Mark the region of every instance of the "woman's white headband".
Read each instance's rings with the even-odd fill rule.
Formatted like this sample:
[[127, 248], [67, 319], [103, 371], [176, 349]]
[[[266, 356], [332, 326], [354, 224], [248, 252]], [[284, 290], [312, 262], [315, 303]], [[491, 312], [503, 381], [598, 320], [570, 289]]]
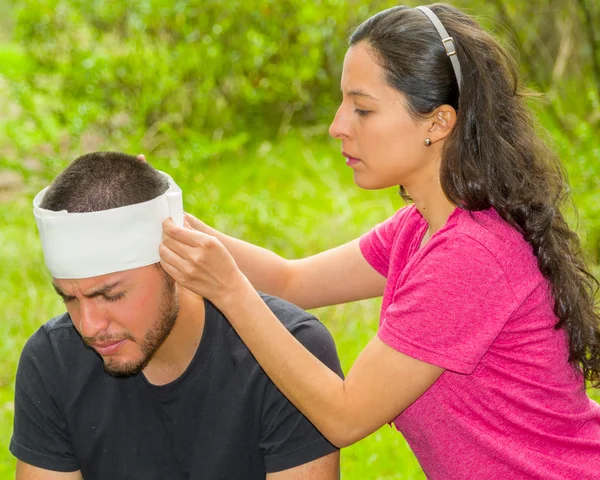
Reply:
[[175, 224], [183, 226], [183, 214], [182, 191], [168, 174], [160, 172], [169, 181], [169, 188], [165, 193], [151, 200], [142, 203], [101, 211], [85, 213], [70, 213], [66, 211], [50, 211], [39, 207], [49, 187], [44, 188], [33, 200], [33, 210], [41, 240], [46, 265], [54, 278], [65, 279], [87, 278], [147, 266], [160, 261], [159, 248], [162, 238], [162, 222], [171, 216]]
[[448, 33], [442, 23], [432, 10], [424, 6], [415, 7], [426, 15], [438, 32], [441, 38], [448, 57], [450, 58], [457, 81], [458, 87], [460, 92], [462, 78], [460, 64], [456, 55], [456, 50], [453, 38]]

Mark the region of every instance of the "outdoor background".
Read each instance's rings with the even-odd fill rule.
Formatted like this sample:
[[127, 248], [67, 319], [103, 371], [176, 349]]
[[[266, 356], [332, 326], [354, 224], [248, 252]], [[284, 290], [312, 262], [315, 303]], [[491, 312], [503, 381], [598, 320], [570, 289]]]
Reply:
[[[14, 377], [19, 354], [26, 339], [46, 320], [64, 310], [49, 284], [31, 211], [32, 196], [78, 155], [97, 150], [117, 150], [133, 154], [144, 153], [153, 165], [170, 173], [183, 189], [186, 209], [224, 232], [255, 242], [288, 257], [306, 256], [355, 238], [403, 205], [396, 188], [377, 192], [360, 191], [354, 184], [337, 142], [328, 138], [328, 126], [340, 101], [339, 78], [348, 35], [352, 28], [379, 10], [396, 5], [393, 1], [211, 0], [153, 0], [112, 2], [96, 0], [0, 0], [0, 480], [14, 477], [14, 461], [7, 449], [12, 429]], [[595, 266], [600, 259], [600, 149], [598, 139], [600, 116], [600, 4], [594, 0], [471, 0], [453, 2], [475, 16], [518, 56], [525, 85], [543, 94], [541, 101], [532, 104], [547, 135], [561, 155], [569, 175], [580, 222], [571, 215]], [[371, 437], [342, 452], [343, 479], [424, 479], [402, 436], [386, 426]], [[345, 371], [377, 329], [379, 301], [368, 301], [316, 311], [334, 335]]]

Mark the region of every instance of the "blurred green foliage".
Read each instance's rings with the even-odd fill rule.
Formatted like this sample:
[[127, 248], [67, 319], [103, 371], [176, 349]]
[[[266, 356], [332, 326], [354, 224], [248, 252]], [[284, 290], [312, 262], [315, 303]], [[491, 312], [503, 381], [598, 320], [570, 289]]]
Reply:
[[[390, 1], [292, 0], [232, 1], [202, 0], [105, 2], [98, 0], [11, 0], [14, 19], [14, 38], [22, 51], [22, 62], [10, 51], [0, 51], [5, 76], [11, 83], [11, 94], [21, 113], [7, 119], [4, 130], [11, 143], [8, 154], [0, 155], [0, 163], [29, 175], [21, 159], [34, 156], [48, 172], [54, 173], [76, 154], [103, 148], [145, 152], [153, 158], [170, 158], [175, 167], [184, 163], [196, 169], [212, 160], [241, 158], [262, 139], [281, 139], [294, 128], [324, 136], [339, 99], [339, 79], [348, 33], [372, 13], [397, 4]], [[586, 244], [596, 262], [600, 256], [600, 207], [594, 196], [600, 189], [598, 163], [600, 148], [594, 138], [600, 126], [600, 46], [594, 28], [600, 21], [600, 6], [585, 0], [539, 0], [525, 3], [514, 0], [462, 0], [453, 3], [476, 17], [520, 57], [523, 76], [529, 86], [546, 94], [546, 102], [536, 107], [546, 128], [550, 129], [569, 171], [575, 196], [588, 231]]]
[[[225, 151], [236, 151], [254, 136], [270, 137], [286, 131], [294, 116], [300, 116], [298, 123], [314, 123], [330, 116], [335, 107], [338, 74], [350, 8], [339, 8], [340, 2], [267, 1], [258, 3], [235, 0], [225, 3], [214, 0], [166, 2], [162, 0], [127, 2], [37, 0], [18, 3], [16, 36], [25, 47], [31, 74], [17, 88], [18, 101], [28, 112], [38, 133], [44, 133], [50, 142], [63, 132], [73, 139], [87, 132], [117, 141], [137, 130], [142, 148], [161, 156], [177, 157], [182, 161], [200, 160]], [[41, 98], [61, 99], [46, 104]]]

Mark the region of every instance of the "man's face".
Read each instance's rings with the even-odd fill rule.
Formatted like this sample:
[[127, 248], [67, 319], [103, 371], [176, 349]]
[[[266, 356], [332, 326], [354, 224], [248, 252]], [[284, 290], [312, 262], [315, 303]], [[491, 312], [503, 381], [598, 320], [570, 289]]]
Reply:
[[57, 292], [63, 299], [75, 327], [86, 344], [94, 349], [103, 358], [106, 371], [115, 376], [128, 376], [138, 373], [145, 367], [168, 336], [175, 323], [179, 311], [179, 307], [174, 282], [165, 272], [154, 265], [145, 267], [83, 279], [54, 279], [53, 284]]

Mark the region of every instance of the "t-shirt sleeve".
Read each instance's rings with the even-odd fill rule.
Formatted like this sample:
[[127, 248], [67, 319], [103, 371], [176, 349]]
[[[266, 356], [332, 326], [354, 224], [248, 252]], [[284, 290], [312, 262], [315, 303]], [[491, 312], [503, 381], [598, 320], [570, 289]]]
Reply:
[[410, 212], [408, 207], [404, 207], [396, 212], [392, 217], [377, 225], [361, 237], [359, 241], [361, 252], [367, 261], [378, 273], [387, 278], [390, 262], [390, 257], [393, 243], [399, 229], [405, 221]]
[[461, 234], [435, 241], [412, 268], [407, 277], [396, 290], [391, 304], [383, 314], [378, 336], [384, 343], [409, 356], [460, 373], [471, 374], [518, 305], [506, 276], [496, 258], [482, 245], [468, 236]]
[[15, 390], [14, 430], [9, 448], [12, 454], [21, 461], [37, 467], [52, 471], [69, 472], [79, 470], [73, 451], [65, 419], [61, 409], [56, 400], [60, 387], [52, 381], [58, 370], [51, 344], [45, 331], [41, 328], [28, 340], [22, 352], [17, 372]]
[[[323, 437], [319, 432], [309, 421], [277, 388], [269, 379], [264, 401], [262, 419], [262, 437], [260, 441], [260, 448], [264, 456], [266, 472], [271, 473], [293, 468], [312, 461], [339, 450]], [[295, 337], [308, 349], [327, 366], [341, 377], [343, 376], [340, 364], [332, 337], [322, 324], [312, 316], [298, 324], [291, 330]]]

